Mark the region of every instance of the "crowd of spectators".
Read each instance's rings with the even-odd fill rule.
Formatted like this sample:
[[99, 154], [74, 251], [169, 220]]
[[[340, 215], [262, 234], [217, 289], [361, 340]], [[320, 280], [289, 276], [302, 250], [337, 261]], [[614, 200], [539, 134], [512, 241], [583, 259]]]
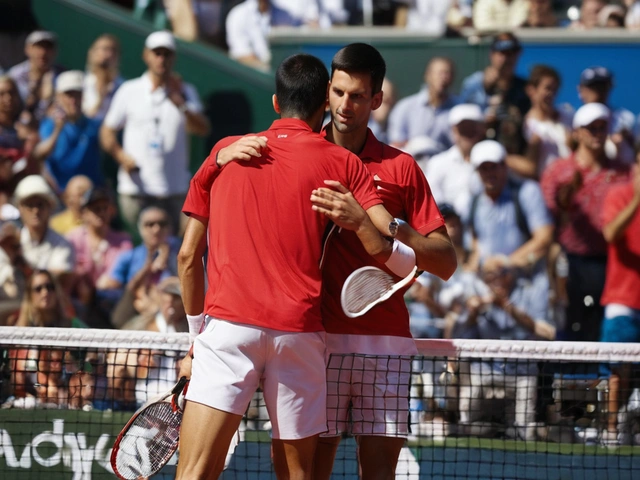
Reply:
[[[373, 114], [369, 125], [379, 138], [412, 154], [426, 174], [458, 255], [459, 269], [447, 283], [423, 274], [407, 294], [414, 337], [640, 341], [640, 305], [634, 293], [640, 286], [640, 254], [637, 210], [640, 200], [636, 147], [638, 128], [633, 112], [608, 104], [614, 73], [603, 67], [586, 65], [579, 79], [562, 79], [552, 66], [538, 64], [525, 79], [514, 74], [522, 47], [513, 33], [499, 33], [492, 41], [487, 67], [463, 80], [460, 92], [454, 92], [455, 63], [447, 57], [433, 57], [425, 67], [423, 89], [403, 99], [396, 99], [393, 83], [385, 79], [383, 105]], [[176, 262], [184, 220], [181, 210], [191, 175], [188, 169], [188, 135], [206, 136], [209, 128], [197, 91], [173, 70], [178, 50], [172, 33], [158, 30], [147, 37], [142, 55], [146, 70], [141, 77], [125, 80], [119, 73], [120, 42], [113, 35], [100, 35], [88, 49], [85, 69], [67, 70], [56, 64], [57, 38], [54, 32], [34, 31], [25, 38], [25, 59], [0, 76], [0, 324], [141, 329], [169, 332], [185, 330], [185, 314], [181, 307]], [[244, 23], [255, 15], [256, 24], [248, 33], [256, 35], [277, 18], [295, 18], [297, 24], [322, 27], [351, 19], [339, 2], [307, 2], [275, 2], [247, 0], [230, 11], [228, 22], [239, 12]], [[548, 22], [552, 15], [545, 1], [521, 0], [510, 2], [478, 0], [472, 14], [477, 28], [482, 7], [505, 13], [489, 15], [502, 23], [488, 28]], [[576, 110], [554, 101], [562, 80], [576, 83], [583, 105]], [[430, 2], [403, 2], [394, 12], [410, 28], [414, 8], [428, 15]], [[135, 383], [136, 374], [125, 373], [138, 363], [114, 354], [124, 377]], [[118, 165], [117, 186], [109, 184], [104, 163], [108, 157]], [[243, 62], [253, 53], [230, 45], [232, 56]], [[249, 61], [268, 66], [268, 49]], [[45, 389], [35, 393], [48, 402], [57, 394]], [[580, 28], [589, 28], [586, 1]], [[471, 5], [451, 4], [471, 16]], [[123, 382], [106, 386], [113, 392], [126, 388]], [[135, 395], [119, 397], [126, 403], [136, 402]], [[615, 327], [629, 324], [625, 336]], [[623, 383], [626, 373], [614, 372]], [[267, 4], [268, 18], [259, 10]], [[620, 277], [623, 289], [610, 275]]]

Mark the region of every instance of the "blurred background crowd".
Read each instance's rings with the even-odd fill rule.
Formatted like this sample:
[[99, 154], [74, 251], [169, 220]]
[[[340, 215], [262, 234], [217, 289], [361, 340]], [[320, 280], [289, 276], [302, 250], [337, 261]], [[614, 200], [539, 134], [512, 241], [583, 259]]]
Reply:
[[[146, 37], [140, 61], [141, 77], [124, 79], [118, 65], [125, 46], [112, 33], [99, 34], [87, 48], [84, 65], [58, 65], [59, 44], [56, 32], [38, 29], [34, 17], [20, 19], [32, 28], [22, 34], [0, 35], [0, 325], [114, 328], [170, 332], [187, 330], [175, 261], [185, 220], [180, 211], [190, 182], [189, 136], [208, 136], [211, 128], [196, 89], [173, 68], [181, 50], [175, 38], [204, 40], [228, 51], [230, 58], [262, 70], [271, 68], [268, 38], [270, 27], [330, 28], [342, 25], [382, 25], [450, 36], [461, 35], [466, 27], [493, 33], [485, 68], [463, 79], [455, 92], [456, 62], [444, 56], [433, 57], [425, 64], [422, 89], [399, 99], [391, 80], [384, 81], [384, 103], [370, 118], [370, 128], [378, 138], [412, 154], [425, 173], [458, 254], [459, 269], [448, 282], [423, 274], [406, 295], [415, 338], [555, 339], [581, 341], [640, 341], [640, 221], [636, 212], [640, 202], [640, 172], [637, 168], [640, 125], [636, 113], [609, 101], [618, 73], [599, 65], [596, 57], [577, 78], [561, 78], [554, 65], [535, 65], [526, 79], [515, 73], [523, 47], [518, 37], [507, 30], [517, 27], [565, 27], [569, 29], [636, 28], [640, 23], [640, 3], [611, 4], [603, 0], [586, 0], [577, 5], [546, 0], [408, 1], [164, 0], [117, 1], [143, 18], [159, 16], [171, 30], [159, 30]], [[582, 104], [577, 108], [555, 102], [562, 82], [575, 86]]]

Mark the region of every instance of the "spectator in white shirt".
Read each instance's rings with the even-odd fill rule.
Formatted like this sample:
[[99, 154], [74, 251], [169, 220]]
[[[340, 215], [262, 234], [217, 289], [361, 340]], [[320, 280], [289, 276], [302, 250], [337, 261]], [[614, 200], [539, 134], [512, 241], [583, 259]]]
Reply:
[[395, 3], [397, 4], [395, 24], [398, 27], [432, 36], [440, 37], [445, 34], [447, 26], [447, 15], [452, 5], [452, 0], [396, 0]]
[[[171, 32], [159, 31], [147, 36], [143, 56], [148, 69], [141, 77], [127, 81], [118, 89], [102, 126], [100, 136], [102, 146], [120, 165], [118, 173], [118, 200], [122, 216], [131, 229], [136, 225], [139, 213], [145, 206], [156, 205], [168, 211], [176, 232], [181, 231], [182, 207], [190, 180], [188, 133], [204, 136], [208, 134], [210, 124], [202, 112], [202, 106], [196, 90], [192, 85], [182, 81], [173, 71], [176, 54], [176, 44]], [[124, 129], [122, 146], [118, 141], [117, 132]]]
[[25, 259], [34, 268], [48, 270], [58, 277], [72, 272], [75, 264], [75, 257], [72, 245], [63, 237], [49, 228], [49, 221], [51, 213], [57, 204], [57, 200], [53, 192], [43, 177], [38, 175], [26, 176], [17, 186], [15, 193], [15, 201], [18, 207], [23, 225], [20, 235], [20, 239]]
[[529, 7], [529, 0], [477, 0], [473, 9], [473, 20], [474, 26], [477, 30], [486, 31], [509, 31], [522, 25], [527, 19]]

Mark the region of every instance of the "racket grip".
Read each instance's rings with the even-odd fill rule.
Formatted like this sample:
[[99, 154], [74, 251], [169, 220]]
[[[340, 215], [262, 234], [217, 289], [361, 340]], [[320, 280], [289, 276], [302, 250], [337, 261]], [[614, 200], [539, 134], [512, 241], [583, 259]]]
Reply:
[[188, 380], [185, 376], [184, 376], [180, 378], [178, 382], [173, 389], [172, 392], [174, 395], [182, 391], [184, 388]]

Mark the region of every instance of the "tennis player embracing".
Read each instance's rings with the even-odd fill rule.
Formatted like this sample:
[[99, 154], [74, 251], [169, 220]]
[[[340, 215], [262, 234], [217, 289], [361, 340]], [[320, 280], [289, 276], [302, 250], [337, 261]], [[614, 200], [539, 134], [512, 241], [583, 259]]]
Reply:
[[[272, 426], [274, 468], [279, 479], [309, 479], [312, 475], [313, 458], [319, 433], [326, 431], [325, 335], [321, 319], [321, 272], [319, 267], [325, 234], [330, 219], [345, 230], [354, 231], [366, 251], [383, 261], [390, 257], [391, 245], [374, 226], [388, 236], [393, 218], [383, 207], [370, 175], [355, 155], [324, 140], [319, 134], [325, 109], [328, 74], [322, 62], [313, 56], [301, 54], [286, 58], [276, 71], [276, 93], [273, 98], [274, 109], [282, 117], [260, 135], [222, 139], [192, 179], [183, 211], [189, 218], [178, 261], [184, 303], [194, 341], [192, 363], [186, 358], [181, 373], [192, 373], [182, 425], [177, 479], [216, 479], [221, 474], [230, 442], [256, 389], [261, 384]], [[352, 191], [356, 200], [323, 210], [324, 215], [314, 212], [309, 194], [326, 179], [335, 179]], [[224, 154], [252, 157], [249, 161], [226, 164]], [[207, 246], [207, 290], [205, 295], [203, 256]]]

